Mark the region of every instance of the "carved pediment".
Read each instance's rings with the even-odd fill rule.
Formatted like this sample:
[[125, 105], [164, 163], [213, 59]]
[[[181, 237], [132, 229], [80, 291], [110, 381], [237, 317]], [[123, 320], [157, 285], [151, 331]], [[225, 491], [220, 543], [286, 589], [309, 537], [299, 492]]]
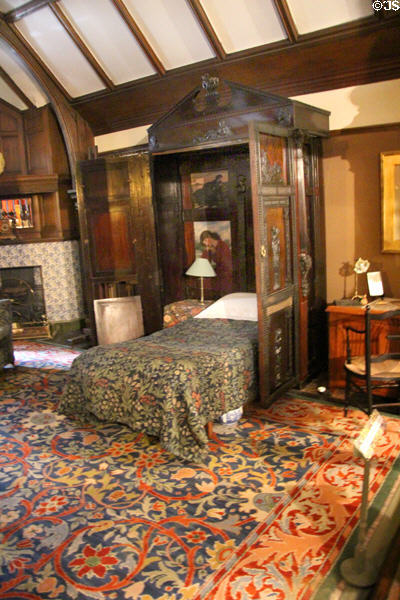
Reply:
[[[246, 141], [248, 136], [248, 123], [252, 120], [271, 122], [272, 124], [292, 128], [306, 127], [312, 115], [320, 134], [328, 133], [328, 113], [283, 97], [218, 78], [207, 73], [202, 76], [199, 85], [188, 94], [167, 113], [148, 129], [150, 151], [158, 152], [172, 149], [205, 147]], [[297, 114], [300, 118], [301, 123], [296, 123]]]

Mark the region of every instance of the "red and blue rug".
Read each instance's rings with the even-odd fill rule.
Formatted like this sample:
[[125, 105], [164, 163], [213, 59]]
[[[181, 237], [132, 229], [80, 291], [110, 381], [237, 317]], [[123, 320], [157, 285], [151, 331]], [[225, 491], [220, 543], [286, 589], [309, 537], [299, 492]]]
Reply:
[[[158, 447], [157, 441], [122, 426], [99, 424], [84, 426], [56, 412], [66, 375], [66, 349], [51, 349], [40, 358], [41, 368], [32, 368], [33, 359], [17, 352], [18, 369], [4, 369], [0, 382], [0, 599], [5, 600], [182, 600], [304, 600], [313, 598], [332, 570], [355, 529], [359, 515], [363, 466], [354, 456], [352, 443], [367, 419], [359, 411], [351, 411], [346, 419], [340, 407], [298, 398], [283, 398], [265, 412], [254, 411], [242, 418], [236, 428], [213, 439], [205, 464], [182, 463]], [[371, 475], [369, 502], [382, 504], [399, 484], [400, 420], [387, 416], [387, 433], [380, 439]]]
[[82, 351], [73, 349], [66, 347], [53, 345], [53, 344], [28, 340], [14, 340], [14, 356], [16, 364], [27, 368], [54, 369], [69, 369], [73, 360]]

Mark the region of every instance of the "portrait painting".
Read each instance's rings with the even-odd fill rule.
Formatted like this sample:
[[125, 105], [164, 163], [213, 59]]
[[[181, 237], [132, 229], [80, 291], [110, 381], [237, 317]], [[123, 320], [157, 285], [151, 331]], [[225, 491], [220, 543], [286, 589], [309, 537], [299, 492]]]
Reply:
[[211, 287], [221, 295], [227, 294], [233, 291], [233, 273], [232, 250], [230, 221], [195, 221], [193, 224], [194, 228], [195, 250], [196, 257], [207, 258], [215, 270], [216, 277], [208, 280], [207, 285]]

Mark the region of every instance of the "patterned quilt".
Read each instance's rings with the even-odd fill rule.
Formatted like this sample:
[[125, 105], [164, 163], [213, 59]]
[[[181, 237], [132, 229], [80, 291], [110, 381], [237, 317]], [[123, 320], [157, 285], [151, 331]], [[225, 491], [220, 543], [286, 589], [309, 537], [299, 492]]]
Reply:
[[175, 326], [138, 339], [106, 346], [97, 346], [82, 353], [73, 361], [58, 409], [61, 413], [89, 421], [93, 420], [93, 415], [102, 421], [123, 423], [135, 430], [158, 438], [162, 447], [179, 458], [192, 461], [200, 461], [207, 449], [207, 438], [205, 424], [255, 398], [257, 389], [257, 322], [219, 319], [191, 319]]

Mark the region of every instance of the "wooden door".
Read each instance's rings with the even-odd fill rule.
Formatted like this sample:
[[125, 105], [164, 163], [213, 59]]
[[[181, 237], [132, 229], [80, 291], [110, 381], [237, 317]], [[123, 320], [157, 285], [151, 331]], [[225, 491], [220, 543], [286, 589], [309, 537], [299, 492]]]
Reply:
[[321, 138], [301, 134], [296, 136], [296, 160], [297, 204], [299, 248], [299, 288], [300, 320], [299, 329], [300, 351], [300, 382], [327, 369], [328, 346], [326, 316], [326, 273], [324, 219], [321, 192], [320, 160], [321, 152]]
[[297, 240], [295, 194], [293, 162], [293, 142], [287, 129], [266, 124], [251, 123], [249, 134], [254, 233], [256, 284], [258, 300], [259, 330], [259, 356], [260, 400], [262, 405], [266, 406], [298, 381], [298, 299]]
[[97, 299], [141, 295], [144, 325], [147, 334], [161, 327], [161, 311], [158, 287], [159, 280], [151, 190], [148, 154], [139, 154], [128, 157], [108, 158], [85, 161], [79, 164], [77, 178], [82, 251], [84, 267], [87, 304], [91, 329], [95, 332], [95, 325], [93, 301]]

